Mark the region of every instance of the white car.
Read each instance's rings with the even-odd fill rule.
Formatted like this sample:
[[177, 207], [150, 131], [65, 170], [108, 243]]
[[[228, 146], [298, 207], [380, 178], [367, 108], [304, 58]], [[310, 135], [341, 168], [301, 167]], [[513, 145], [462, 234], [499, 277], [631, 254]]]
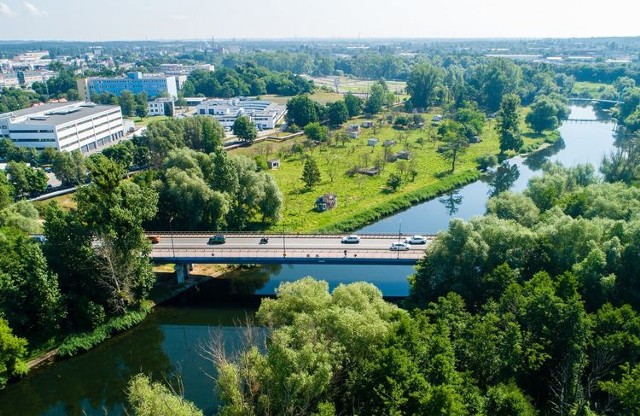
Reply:
[[405, 243], [410, 244], [426, 244], [427, 240], [425, 236], [419, 235], [415, 235], [405, 239]]
[[404, 242], [397, 242], [391, 244], [390, 249], [392, 251], [406, 251], [410, 249], [410, 245]]
[[341, 242], [347, 244], [356, 244], [360, 242], [360, 237], [356, 235], [350, 235], [342, 238]]

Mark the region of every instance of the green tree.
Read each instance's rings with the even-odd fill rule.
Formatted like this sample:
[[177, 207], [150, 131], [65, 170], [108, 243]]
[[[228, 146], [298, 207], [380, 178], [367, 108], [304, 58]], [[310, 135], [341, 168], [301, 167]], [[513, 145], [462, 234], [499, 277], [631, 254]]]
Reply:
[[347, 108], [349, 118], [355, 117], [361, 114], [363, 105], [363, 100], [359, 97], [356, 96], [351, 93], [347, 93], [344, 97], [344, 102]]
[[287, 120], [289, 124], [294, 124], [302, 128], [303, 128], [310, 123], [319, 121], [321, 118], [321, 112], [318, 104], [311, 100], [308, 95], [301, 95], [290, 98], [287, 104]]
[[388, 189], [394, 192], [400, 187], [402, 183], [402, 179], [400, 175], [395, 173], [392, 173], [387, 180], [386, 184]]
[[329, 105], [327, 113], [328, 122], [331, 127], [338, 127], [344, 123], [349, 119], [349, 112], [347, 107], [344, 101], [339, 101]]
[[442, 136], [442, 140], [445, 144], [443, 146], [443, 151], [440, 155], [446, 160], [451, 162], [451, 171], [453, 174], [457, 162], [460, 156], [464, 154], [468, 148], [468, 140], [463, 134], [462, 127], [459, 123], [449, 120], [444, 121], [439, 128], [439, 132]]
[[7, 319], [13, 329], [22, 335], [32, 335], [38, 332], [46, 334], [51, 334], [55, 332], [58, 324], [64, 317], [57, 276], [50, 271], [39, 245], [29, 239], [27, 235], [15, 229], [5, 228], [0, 231], [0, 288], [0, 315]]
[[147, 295], [155, 280], [148, 257], [150, 248], [142, 227], [142, 222], [151, 219], [155, 214], [157, 209], [158, 195], [153, 189], [140, 187], [133, 182], [122, 180], [124, 172], [119, 165], [102, 155], [94, 155], [88, 162], [91, 180], [91, 184], [81, 188], [74, 195], [78, 208], [78, 214], [82, 222], [86, 224], [87, 230], [98, 242], [95, 248], [98, 259], [97, 277], [103, 283], [108, 295], [108, 302], [114, 312], [123, 313], [128, 307], [136, 305]]
[[47, 181], [47, 177], [43, 170], [30, 167], [26, 164], [11, 161], [7, 164], [6, 173], [9, 177], [9, 181], [13, 189], [16, 199], [22, 199], [31, 194], [44, 191], [46, 189]]
[[566, 103], [563, 102], [550, 96], [538, 96], [531, 107], [531, 111], [527, 115], [525, 121], [529, 124], [534, 131], [540, 133], [544, 130], [553, 130], [557, 128], [561, 120], [566, 117], [567, 111]]
[[501, 384], [490, 388], [487, 393], [487, 402], [486, 411], [488, 415], [503, 416], [534, 416], [538, 414], [532, 405], [529, 400], [515, 384]]
[[436, 67], [427, 63], [422, 63], [414, 66], [408, 76], [406, 90], [410, 94], [412, 103], [414, 107], [423, 108], [428, 108], [430, 105], [441, 80], [441, 71]]
[[317, 142], [323, 142], [327, 140], [328, 134], [328, 129], [324, 126], [317, 122], [307, 124], [304, 128], [304, 133], [308, 138]]
[[[134, 114], [138, 117], [144, 118], [148, 116], [148, 102], [147, 93], [143, 92], [135, 95], [134, 99], [135, 105], [134, 110]], [[172, 116], [173, 114], [169, 115]]]
[[458, 122], [462, 125], [463, 133], [468, 140], [475, 136], [479, 136], [482, 132], [485, 122], [484, 114], [471, 106], [467, 106], [459, 109], [454, 116], [454, 120]]
[[321, 181], [321, 176], [320, 171], [314, 158], [308, 156], [305, 160], [303, 168], [302, 178], [301, 178], [307, 188], [311, 189], [317, 184]]
[[370, 92], [365, 104], [364, 110], [369, 114], [376, 114], [380, 112], [384, 106], [388, 105], [388, 89], [385, 82], [376, 81], [370, 88]]
[[66, 186], [73, 185], [78, 185], [84, 182], [87, 176], [87, 170], [84, 157], [78, 149], [71, 152], [56, 152], [51, 167], [52, 171], [59, 180]]
[[518, 96], [514, 94], [506, 94], [503, 99], [497, 117], [496, 130], [500, 140], [500, 150], [502, 155], [509, 150], [519, 151], [524, 143], [520, 127], [521, 116], [519, 112], [520, 100]]
[[11, 204], [13, 200], [12, 195], [13, 197], [13, 189], [8, 180], [5, 172], [1, 170], [0, 175], [0, 210], [4, 209]]
[[239, 116], [234, 122], [232, 129], [234, 134], [241, 140], [245, 142], [249, 143], [255, 140], [257, 136], [257, 130], [255, 125], [248, 116]]
[[27, 341], [14, 335], [6, 320], [0, 318], [0, 389], [4, 387], [9, 378], [26, 374], [27, 370], [26, 362], [22, 360], [26, 354]]
[[497, 111], [507, 94], [516, 94], [522, 82], [522, 70], [511, 59], [498, 58], [496, 59], [490, 59], [487, 64], [480, 66], [480, 72], [478, 76], [480, 84], [481, 93], [482, 100], [487, 106], [490, 111]]
[[135, 115], [136, 103], [134, 95], [131, 91], [123, 91], [120, 96], [118, 100], [123, 116], [127, 117], [131, 117]]
[[148, 377], [141, 374], [137, 374], [128, 382], [127, 397], [129, 403], [135, 415], [140, 416], [202, 416], [203, 412], [197, 408], [194, 404], [188, 401], [160, 383], [154, 382]]

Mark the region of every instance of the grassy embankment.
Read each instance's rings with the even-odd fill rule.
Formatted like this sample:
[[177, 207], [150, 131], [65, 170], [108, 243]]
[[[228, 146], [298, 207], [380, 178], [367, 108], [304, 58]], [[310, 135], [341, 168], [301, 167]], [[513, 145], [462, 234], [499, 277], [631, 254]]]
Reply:
[[[284, 220], [273, 229], [298, 232], [325, 231], [350, 231], [423, 201], [430, 199], [477, 179], [480, 175], [476, 162], [477, 156], [499, 153], [499, 140], [494, 129], [495, 121], [489, 119], [481, 136], [483, 142], [470, 145], [466, 153], [459, 159], [454, 173], [450, 173], [450, 163], [442, 158], [436, 149], [443, 144], [435, 138], [436, 127], [428, 124], [424, 129], [397, 130], [388, 125], [378, 129], [362, 129], [358, 139], [348, 139], [344, 144], [335, 142], [306, 150], [304, 154], [290, 152], [294, 142], [301, 143], [305, 141], [304, 136], [284, 143], [265, 142], [231, 152], [252, 157], [259, 155], [269, 158], [281, 157], [281, 166], [279, 170], [271, 171], [285, 197]], [[321, 171], [322, 181], [312, 190], [306, 190], [301, 179], [304, 160], [307, 154], [315, 158]], [[413, 181], [407, 173], [401, 187], [394, 193], [386, 191], [386, 181], [391, 173], [400, 173], [403, 164], [407, 170], [415, 169], [418, 173]], [[325, 193], [335, 193], [338, 197], [338, 208], [322, 213], [314, 211], [314, 199]], [[413, 156], [411, 161], [382, 162], [385, 158], [385, 150], [381, 143], [387, 139], [397, 141], [387, 153], [395, 153], [401, 150], [409, 150]], [[523, 125], [525, 136], [525, 148], [529, 151], [537, 149], [548, 137], [551, 141], [555, 134], [535, 135]], [[381, 174], [374, 176], [358, 174], [350, 175], [346, 173], [355, 167], [373, 167], [378, 162], [383, 166]], [[374, 147], [366, 146], [369, 137], [380, 138], [380, 143]], [[433, 113], [423, 115], [430, 121]], [[352, 123], [361, 123], [363, 119], [356, 119]]]
[[613, 86], [609, 84], [602, 83], [586, 82], [575, 82], [570, 95], [583, 98], [592, 98], [596, 99], [600, 97], [604, 92], [610, 92], [615, 94], [615, 90]]

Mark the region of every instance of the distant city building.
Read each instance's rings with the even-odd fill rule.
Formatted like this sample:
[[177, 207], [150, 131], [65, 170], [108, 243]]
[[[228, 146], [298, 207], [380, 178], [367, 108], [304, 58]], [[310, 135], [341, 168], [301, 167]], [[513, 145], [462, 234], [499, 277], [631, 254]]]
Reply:
[[78, 91], [80, 96], [83, 100], [90, 100], [93, 95], [105, 93], [110, 93], [119, 96], [125, 91], [129, 91], [136, 95], [145, 92], [150, 99], [163, 96], [177, 98], [177, 83], [175, 77], [157, 74], [143, 74], [139, 72], [129, 72], [126, 77], [116, 78], [82, 78], [77, 80]]
[[124, 133], [123, 121], [120, 106], [99, 105], [89, 102], [68, 102], [66, 103], [51, 103], [12, 112], [0, 114], [0, 138], [9, 138], [16, 146], [34, 148], [40, 150], [49, 147], [62, 151], [80, 150], [84, 154], [100, 148], [123, 137]]
[[175, 115], [175, 100], [170, 98], [160, 98], [148, 102], [148, 115], [150, 116]]
[[286, 110], [285, 106], [266, 101], [249, 98], [236, 98], [228, 100], [218, 99], [204, 101], [196, 106], [196, 115], [208, 115], [213, 117], [221, 123], [225, 127], [232, 127], [236, 119], [241, 116], [248, 116], [255, 125], [260, 129], [271, 129], [275, 127], [278, 122], [283, 116]]

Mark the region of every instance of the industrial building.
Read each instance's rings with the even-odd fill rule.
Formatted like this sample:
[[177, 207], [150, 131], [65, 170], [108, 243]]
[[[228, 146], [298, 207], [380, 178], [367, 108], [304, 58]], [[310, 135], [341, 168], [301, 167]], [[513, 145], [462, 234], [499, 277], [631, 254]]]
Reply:
[[40, 150], [49, 147], [62, 151], [68, 151], [79, 150], [83, 153], [89, 153], [123, 137], [125, 133], [120, 106], [106, 105], [99, 105], [89, 102], [79, 102], [54, 103], [46, 104], [12, 112], [0, 114], [0, 139], [8, 138], [17, 146], [34, 148]]

